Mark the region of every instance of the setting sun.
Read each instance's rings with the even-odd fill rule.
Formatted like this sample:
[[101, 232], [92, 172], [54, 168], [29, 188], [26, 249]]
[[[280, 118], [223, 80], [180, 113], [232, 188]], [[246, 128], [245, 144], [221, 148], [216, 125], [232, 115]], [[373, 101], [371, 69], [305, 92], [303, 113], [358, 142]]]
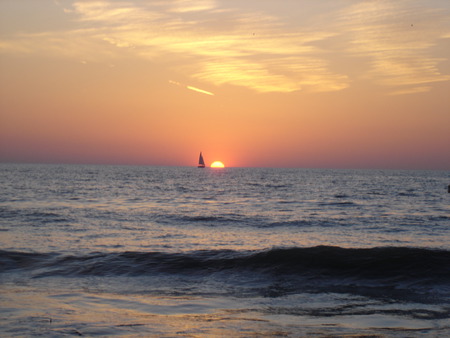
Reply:
[[210, 167], [213, 168], [223, 168], [225, 167], [223, 163], [220, 161], [214, 161], [211, 165]]

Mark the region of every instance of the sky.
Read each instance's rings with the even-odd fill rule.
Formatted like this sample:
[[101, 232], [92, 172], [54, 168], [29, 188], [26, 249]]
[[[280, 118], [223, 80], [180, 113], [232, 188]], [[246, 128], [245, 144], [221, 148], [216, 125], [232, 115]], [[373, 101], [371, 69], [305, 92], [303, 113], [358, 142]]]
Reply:
[[446, 0], [320, 0], [172, 0], [126, 1], [0, 0], [0, 162], [74, 163], [195, 166], [202, 150], [207, 166], [218, 159], [228, 167], [366, 168], [387, 169], [425, 169], [450, 170], [450, 2]]

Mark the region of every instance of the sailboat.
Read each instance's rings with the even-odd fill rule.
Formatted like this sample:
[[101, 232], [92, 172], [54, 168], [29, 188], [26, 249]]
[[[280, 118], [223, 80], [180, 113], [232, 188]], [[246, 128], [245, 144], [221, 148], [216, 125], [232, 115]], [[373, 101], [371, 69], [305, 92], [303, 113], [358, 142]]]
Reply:
[[205, 168], [205, 165], [203, 157], [201, 152], [200, 151], [199, 159], [198, 168]]

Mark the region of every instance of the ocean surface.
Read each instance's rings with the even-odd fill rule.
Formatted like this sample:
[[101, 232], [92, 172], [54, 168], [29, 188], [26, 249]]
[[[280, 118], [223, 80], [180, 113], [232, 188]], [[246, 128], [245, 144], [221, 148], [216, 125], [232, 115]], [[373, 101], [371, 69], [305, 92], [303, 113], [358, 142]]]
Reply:
[[223, 169], [176, 167], [0, 164], [0, 336], [59, 336], [250, 337], [273, 336], [302, 337], [356, 336], [395, 337], [450, 336], [450, 195], [447, 191], [450, 173], [441, 171], [328, 170], [233, 168]]

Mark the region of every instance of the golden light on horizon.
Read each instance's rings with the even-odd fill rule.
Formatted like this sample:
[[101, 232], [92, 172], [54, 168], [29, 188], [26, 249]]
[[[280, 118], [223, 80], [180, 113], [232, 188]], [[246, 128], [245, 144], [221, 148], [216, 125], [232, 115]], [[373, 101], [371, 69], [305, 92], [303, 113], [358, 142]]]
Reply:
[[214, 161], [211, 165], [210, 167], [213, 168], [223, 168], [226, 166], [220, 161]]

